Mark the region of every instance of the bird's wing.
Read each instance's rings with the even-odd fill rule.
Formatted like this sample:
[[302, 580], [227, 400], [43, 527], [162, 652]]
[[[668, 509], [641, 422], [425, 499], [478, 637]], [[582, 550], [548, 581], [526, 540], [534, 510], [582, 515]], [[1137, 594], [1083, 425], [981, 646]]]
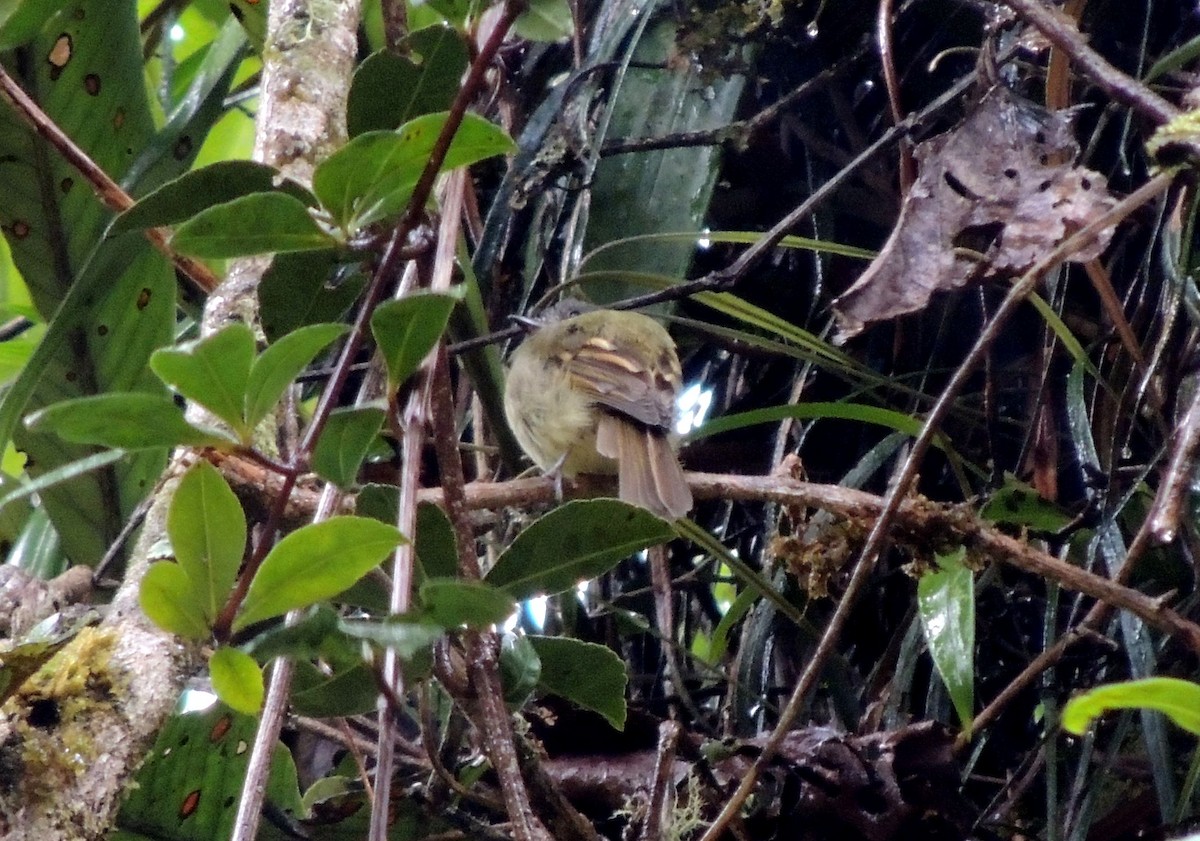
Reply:
[[623, 415], [649, 427], [667, 431], [672, 425], [675, 413], [674, 404], [679, 385], [679, 374], [671, 366], [656, 373], [647, 365], [606, 338], [597, 336], [589, 338], [577, 347], [562, 353], [560, 360], [576, 386], [591, 396], [596, 403], [619, 415]]

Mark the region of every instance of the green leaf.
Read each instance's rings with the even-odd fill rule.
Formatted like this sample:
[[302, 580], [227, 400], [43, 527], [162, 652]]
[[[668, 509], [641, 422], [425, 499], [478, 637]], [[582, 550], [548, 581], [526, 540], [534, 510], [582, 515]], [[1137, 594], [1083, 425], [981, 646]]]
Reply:
[[236, 711], [252, 715], [258, 713], [262, 706], [265, 691], [262, 670], [252, 657], [234, 648], [223, 646], [216, 649], [210, 658], [209, 667], [213, 690], [222, 701]]
[[446, 26], [430, 26], [413, 32], [401, 42], [398, 50], [382, 49], [368, 57], [355, 72], [347, 103], [347, 123], [351, 138], [373, 130], [393, 130], [405, 122], [421, 115], [446, 110], [451, 106], [468, 63], [468, 51], [462, 36], [453, 28]]
[[252, 581], [240, 611], [233, 624], [235, 632], [255, 623], [334, 596], [348, 588], [378, 564], [405, 539], [395, 527], [365, 517], [343, 516], [303, 527], [284, 537], [269, 553]]
[[601, 714], [618, 730], [623, 729], [627, 712], [624, 692], [627, 681], [626, 665], [608, 647], [563, 637], [529, 636], [529, 640], [541, 663], [540, 686], [547, 691], [565, 698], [580, 706]]
[[[412, 119], [395, 132], [367, 132], [356, 137], [320, 164], [314, 172], [313, 189], [325, 208], [339, 225], [351, 232], [398, 212], [404, 207], [429, 159], [448, 114], [441, 112]], [[513, 151], [515, 146], [503, 130], [478, 115], [467, 114], [446, 153], [441, 171], [471, 164], [488, 157]]]
[[320, 718], [365, 714], [374, 710], [379, 692], [372, 670], [362, 663], [336, 673], [331, 677], [306, 664], [298, 664], [292, 690], [289, 699], [289, 708], [294, 714]]
[[386, 364], [390, 386], [393, 390], [413, 374], [444, 332], [457, 299], [453, 296], [439, 293], [421, 292], [381, 304], [372, 314], [371, 329]]
[[438, 624], [412, 620], [401, 616], [382, 621], [356, 620], [341, 620], [338, 627], [347, 635], [372, 642], [379, 646], [392, 649], [401, 660], [410, 660], [445, 635], [445, 628]]
[[513, 27], [516, 34], [528, 40], [547, 42], [555, 42], [569, 37], [575, 28], [570, 6], [565, 0], [530, 0], [526, 11], [517, 17]]
[[212, 464], [202, 460], [193, 465], [181, 479], [172, 499], [167, 522], [167, 531], [176, 560], [192, 582], [201, 611], [210, 625], [220, 612], [234, 584], [246, 549], [247, 527], [241, 504], [219, 471]]
[[316, 205], [316, 198], [299, 184], [284, 178], [278, 188], [274, 181], [280, 174], [275, 168], [254, 161], [231, 160], [218, 162], [186, 173], [158, 188], [142, 198], [134, 206], [117, 217], [109, 231], [109, 236], [126, 231], [177, 224], [193, 217], [211, 207], [253, 194], [277, 192], [292, 196], [303, 203]]
[[213, 335], [173, 348], [160, 349], [150, 357], [150, 368], [165, 382], [188, 399], [203, 406], [230, 425], [244, 441], [252, 432], [243, 419], [250, 371], [255, 352], [255, 341], [251, 329], [243, 323], [238, 322], [226, 326]]
[[276, 657], [289, 657], [295, 660], [311, 660], [324, 657], [327, 652], [327, 644], [339, 634], [337, 628], [338, 614], [332, 607], [326, 604], [319, 604], [306, 611], [292, 624], [280, 624], [265, 629], [240, 647], [263, 665]]
[[183, 637], [200, 641], [207, 639], [210, 635], [210, 628], [199, 605], [194, 598], [193, 582], [179, 565], [173, 562], [162, 561], [152, 564], [143, 578], [139, 592], [139, 602], [144, 613], [157, 625], [165, 630]]
[[1034, 487], [1017, 479], [1011, 474], [1006, 474], [1003, 486], [992, 493], [980, 511], [982, 517], [993, 522], [1009, 524], [1046, 532], [1055, 532], [1063, 528], [1073, 520], [1070, 516], [1053, 503], [1041, 497]]
[[[125, 451], [117, 449], [103, 451], [56, 468], [43, 474], [32, 480], [21, 482], [14, 478], [9, 477], [4, 483], [12, 488], [0, 497], [0, 511], [13, 503], [39, 493], [60, 482], [118, 462], [126, 456]], [[4, 562], [14, 563], [13, 557], [9, 556]]]
[[267, 3], [260, 0], [229, 0], [229, 10], [245, 30], [248, 38], [256, 51], [260, 53], [264, 50], [267, 27]]
[[500, 677], [506, 704], [512, 709], [520, 709], [528, 700], [538, 685], [541, 674], [541, 662], [532, 644], [526, 636], [507, 634], [503, 639], [500, 658]]
[[272, 411], [286, 389], [323, 348], [348, 330], [345, 324], [315, 324], [300, 328], [280, 338], [264, 350], [251, 366], [246, 385], [244, 418], [246, 426], [252, 429]]
[[[252, 752], [246, 748], [254, 741], [258, 723], [256, 718], [231, 711], [225, 704], [217, 703], [204, 712], [192, 712], [173, 716], [166, 720], [127, 794], [118, 822], [121, 827], [143, 833], [133, 837], [141, 841], [148, 839], [179, 841], [212, 841], [233, 838], [238, 802]], [[280, 815], [304, 815], [295, 766], [290, 751], [277, 741], [271, 747], [270, 768], [265, 787], [265, 799]], [[272, 827], [261, 832], [258, 837], [278, 839], [286, 836]]]
[[[807, 402], [801, 404], [768, 407], [724, 416], [708, 421], [687, 436], [689, 441], [724, 433], [759, 424], [774, 423], [784, 419], [825, 419], [848, 420], [874, 424], [913, 436], [919, 435], [924, 422], [911, 414], [875, 406], [845, 402]], [[940, 449], [947, 449], [945, 436], [938, 436], [933, 444]]]
[[1094, 718], [1114, 709], [1149, 709], [1165, 714], [1176, 724], [1193, 734], [1200, 735], [1200, 686], [1192, 682], [1174, 678], [1157, 677], [1117, 683], [1099, 687], [1072, 698], [1063, 708], [1061, 718], [1062, 728], [1076, 735], [1083, 735]]
[[360, 467], [372, 443], [378, 434], [386, 414], [380, 407], [344, 407], [331, 413], [314, 449], [312, 460], [312, 468], [317, 474], [342, 488], [347, 488], [354, 484]]
[[340, 320], [364, 289], [367, 279], [357, 267], [344, 264], [342, 254], [333, 248], [317, 251], [277, 254], [265, 274], [258, 289], [263, 329], [270, 341], [274, 342], [301, 326]]
[[[364, 485], [357, 495], [355, 506], [356, 513], [373, 518], [381, 522], [392, 524], [397, 521], [398, 503], [398, 488], [394, 485], [372, 483]], [[420, 523], [418, 519], [418, 540], [419, 542]]]
[[172, 247], [179, 252], [205, 258], [227, 258], [277, 252], [303, 251], [333, 247], [338, 243], [319, 226], [303, 202], [291, 195], [279, 192], [260, 192], [238, 198], [206, 209], [179, 226], [171, 240]]
[[6, 51], [21, 46], [38, 35], [45, 23], [57, 12], [69, 4], [67, 0], [8, 0], [0, 4], [0, 50]]
[[975, 602], [972, 571], [963, 564], [965, 549], [961, 548], [951, 555], [936, 557], [940, 571], [924, 574], [918, 582], [918, 609], [927, 645], [934, 664], [946, 687], [964, 728], [969, 729], [973, 717], [974, 691]]
[[323, 206], [343, 228], [350, 230], [363, 227], [401, 209], [416, 183], [427, 155], [422, 156], [421, 151], [409, 148], [397, 133], [389, 131], [377, 131], [362, 134], [354, 138], [319, 164], [314, 173], [313, 188]]
[[500, 624], [516, 611], [516, 603], [507, 594], [485, 583], [446, 578], [427, 579], [418, 590], [422, 616], [450, 629], [464, 626], [475, 629], [486, 629], [495, 624]]
[[228, 447], [233, 441], [217, 432], [196, 427], [187, 422], [181, 409], [166, 395], [142, 393], [114, 393], [70, 400], [54, 404], [28, 416], [25, 423], [31, 431], [55, 433], [67, 441], [128, 450], [137, 450], [184, 445], [198, 447]]
[[[151, 350], [171, 340], [176, 314], [175, 277], [166, 259], [151, 248], [145, 238], [133, 234], [101, 241], [111, 218], [79, 172], [6, 107], [0, 139], [0, 195], [4, 195], [2, 227], [21, 277], [10, 269], [5, 273], [9, 281], [23, 280], [48, 329], [36, 351], [0, 404], [0, 438], [29, 455], [28, 474], [37, 476], [91, 454], [88, 447], [20, 428], [18, 416], [66, 399], [114, 391], [162, 390], [145, 365]], [[40, 30], [21, 57], [7, 56], [5, 65], [14, 83], [31, 93], [47, 116], [78, 145], [95, 165], [122, 183], [130, 174], [130, 166], [155, 135], [141, 50], [136, 4], [101, 0], [75, 0], [46, 27], [34, 22], [25, 34]], [[48, 488], [39, 498], [59, 532], [63, 553], [81, 563], [94, 563], [114, 541], [134, 508], [159, 474], [167, 457], [164, 447], [140, 450], [119, 464]], [[51, 0], [33, 0], [21, 8], [44, 18]]]
[[672, 539], [674, 532], [668, 524], [643, 509], [611, 498], [569, 502], [544, 516], [525, 529], [501, 555], [486, 577], [487, 583], [502, 589], [519, 602], [543, 592], [549, 594], [567, 590], [578, 582], [601, 575], [630, 554]]
[[[443, 510], [433, 503], [423, 502], [418, 505], [416, 524], [416, 552], [419, 564], [425, 576], [432, 577], [453, 577], [458, 569], [457, 548], [452, 524]], [[391, 506], [391, 519], [396, 520], [396, 504]]]

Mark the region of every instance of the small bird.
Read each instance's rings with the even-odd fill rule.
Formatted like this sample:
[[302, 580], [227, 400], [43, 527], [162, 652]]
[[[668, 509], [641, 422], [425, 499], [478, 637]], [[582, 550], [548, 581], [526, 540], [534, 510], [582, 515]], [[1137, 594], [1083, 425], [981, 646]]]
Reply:
[[584, 473], [618, 475], [618, 496], [665, 518], [681, 518], [691, 509], [693, 500], [675, 452], [676, 441], [672, 433], [676, 399], [681, 383], [681, 368], [674, 344], [666, 330], [651, 318], [637, 313], [602, 309], [568, 298], [546, 311], [540, 319], [516, 319], [532, 331], [512, 355], [505, 393], [505, 414], [521, 447], [540, 468], [559, 477]]

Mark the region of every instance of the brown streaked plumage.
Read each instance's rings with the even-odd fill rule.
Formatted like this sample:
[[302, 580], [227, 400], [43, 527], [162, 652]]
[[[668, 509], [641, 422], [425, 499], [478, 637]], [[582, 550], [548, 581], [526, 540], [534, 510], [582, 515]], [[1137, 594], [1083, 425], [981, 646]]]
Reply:
[[557, 470], [566, 477], [581, 473], [618, 474], [618, 497], [667, 518], [683, 517], [692, 507], [692, 497], [676, 455], [672, 433], [676, 399], [681, 383], [681, 367], [671, 338], [657, 322], [639, 313], [595, 309], [576, 301], [564, 301], [551, 310], [512, 356], [505, 396], [505, 413], [522, 448], [543, 470]]

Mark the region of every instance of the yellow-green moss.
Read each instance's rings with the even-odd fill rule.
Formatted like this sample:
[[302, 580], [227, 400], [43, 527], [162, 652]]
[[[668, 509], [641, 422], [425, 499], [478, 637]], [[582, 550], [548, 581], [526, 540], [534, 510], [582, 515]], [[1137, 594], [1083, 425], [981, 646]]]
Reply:
[[111, 709], [122, 687], [121, 682], [110, 668], [110, 659], [116, 639], [115, 633], [107, 629], [85, 628], [74, 640], [24, 683], [3, 708], [5, 716], [12, 724], [11, 736], [4, 747], [8, 758], [6, 766], [15, 777], [5, 780], [3, 788], [28, 803], [52, 798], [96, 760], [98, 751], [86, 722], [99, 709]]

